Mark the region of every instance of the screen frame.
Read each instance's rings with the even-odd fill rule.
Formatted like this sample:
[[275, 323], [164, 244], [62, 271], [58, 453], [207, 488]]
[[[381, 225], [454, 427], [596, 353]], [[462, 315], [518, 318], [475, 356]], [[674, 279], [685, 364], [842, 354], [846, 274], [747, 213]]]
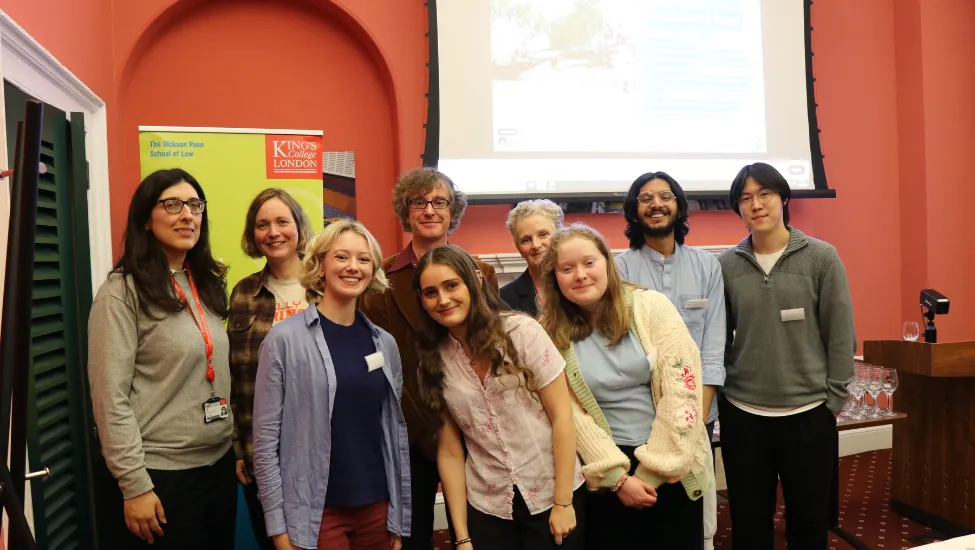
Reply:
[[[814, 187], [810, 189], [793, 189], [791, 199], [814, 198], [836, 198], [836, 191], [828, 187], [820, 137], [821, 133], [818, 121], [818, 104], [815, 98], [815, 78], [813, 64], [811, 12], [813, 0], [803, 0], [807, 116], [813, 180]], [[422, 160], [424, 167], [437, 167], [439, 163], [440, 137], [440, 102], [439, 53], [437, 17], [437, 0], [427, 0], [426, 5], [428, 16], [428, 60], [426, 64], [428, 75], [427, 108], [427, 120], [425, 124], [425, 142]], [[618, 202], [626, 198], [627, 190], [615, 192], [521, 193], [484, 195], [468, 194], [468, 204], [511, 204], [531, 198], [547, 198], [557, 202]], [[719, 191], [686, 191], [688, 199], [729, 201], [728, 193]]]

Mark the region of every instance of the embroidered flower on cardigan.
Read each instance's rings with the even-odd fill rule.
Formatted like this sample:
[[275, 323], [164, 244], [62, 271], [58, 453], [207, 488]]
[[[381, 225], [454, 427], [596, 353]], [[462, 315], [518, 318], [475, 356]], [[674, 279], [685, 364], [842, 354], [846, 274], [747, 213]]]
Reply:
[[696, 377], [691, 366], [685, 364], [681, 358], [677, 358], [672, 366], [674, 368], [678, 370], [678, 375], [675, 380], [683, 383], [684, 388], [690, 391], [696, 391]]
[[693, 426], [696, 422], [698, 412], [696, 406], [692, 403], [688, 403], [683, 406], [680, 413], [682, 420], [686, 423], [687, 427]]

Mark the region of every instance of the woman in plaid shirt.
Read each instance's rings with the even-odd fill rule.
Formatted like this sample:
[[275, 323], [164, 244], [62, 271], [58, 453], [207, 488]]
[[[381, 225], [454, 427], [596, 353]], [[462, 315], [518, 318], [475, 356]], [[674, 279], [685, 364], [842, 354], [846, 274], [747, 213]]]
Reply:
[[273, 550], [274, 546], [266, 534], [264, 514], [253, 477], [252, 421], [253, 401], [259, 348], [274, 324], [306, 309], [305, 290], [299, 281], [303, 251], [312, 234], [309, 221], [299, 204], [283, 189], [269, 188], [257, 195], [248, 209], [241, 245], [244, 252], [255, 259], [265, 258], [267, 263], [263, 269], [240, 280], [231, 293], [228, 327], [232, 381], [231, 403], [235, 418], [234, 447], [237, 460], [237, 478], [242, 485], [255, 535], [261, 550]]

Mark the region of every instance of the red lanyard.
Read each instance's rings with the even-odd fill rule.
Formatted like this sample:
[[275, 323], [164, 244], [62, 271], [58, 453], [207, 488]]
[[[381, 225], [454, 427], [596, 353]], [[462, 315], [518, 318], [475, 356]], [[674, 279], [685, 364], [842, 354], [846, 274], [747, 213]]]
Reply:
[[187, 305], [190, 313], [197, 325], [202, 335], [205, 344], [207, 361], [207, 368], [206, 377], [213, 387], [215, 376], [212, 364], [213, 348], [213, 343], [210, 332], [205, 317], [203, 308], [194, 279], [188, 267], [184, 266], [186, 270], [192, 295], [196, 306], [197, 313], [195, 315], [192, 309], [183, 290], [180, 287], [174, 275], [172, 275], [172, 283], [177, 294], [183, 303]]

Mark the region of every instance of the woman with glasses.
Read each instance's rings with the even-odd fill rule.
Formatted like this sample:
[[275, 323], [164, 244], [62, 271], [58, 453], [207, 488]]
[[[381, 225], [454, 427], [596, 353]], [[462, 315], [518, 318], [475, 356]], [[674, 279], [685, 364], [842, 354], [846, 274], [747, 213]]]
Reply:
[[549, 246], [551, 236], [562, 227], [564, 219], [563, 211], [558, 205], [548, 199], [534, 199], [521, 202], [509, 212], [506, 223], [517, 249], [526, 262], [528, 267], [519, 277], [501, 289], [501, 298], [513, 309], [525, 312], [534, 317], [538, 315], [538, 307], [543, 296], [539, 290], [544, 287], [541, 275], [541, 265]]
[[181, 169], [155, 171], [142, 181], [131, 200], [124, 238], [123, 254], [96, 295], [89, 318], [88, 368], [92, 405], [104, 458], [122, 493], [124, 522], [130, 532], [111, 546], [120, 548], [233, 549], [237, 497], [231, 441], [233, 421], [228, 401], [231, 386], [227, 335], [221, 326], [227, 314], [225, 270], [211, 255], [205, 195], [198, 181]]
[[264, 516], [253, 475], [252, 427], [254, 387], [258, 364], [258, 350], [273, 326], [307, 308], [305, 288], [300, 282], [301, 260], [305, 246], [311, 235], [311, 228], [307, 217], [295, 199], [284, 190], [269, 187], [253, 198], [247, 213], [241, 244], [243, 251], [252, 258], [263, 258], [267, 261], [263, 269], [246, 277], [236, 284], [230, 298], [230, 309], [227, 327], [230, 345], [230, 367], [233, 374], [232, 401], [236, 429], [235, 448], [237, 459], [237, 479], [242, 485], [256, 539], [262, 550], [274, 549], [272, 540], [266, 534]]

